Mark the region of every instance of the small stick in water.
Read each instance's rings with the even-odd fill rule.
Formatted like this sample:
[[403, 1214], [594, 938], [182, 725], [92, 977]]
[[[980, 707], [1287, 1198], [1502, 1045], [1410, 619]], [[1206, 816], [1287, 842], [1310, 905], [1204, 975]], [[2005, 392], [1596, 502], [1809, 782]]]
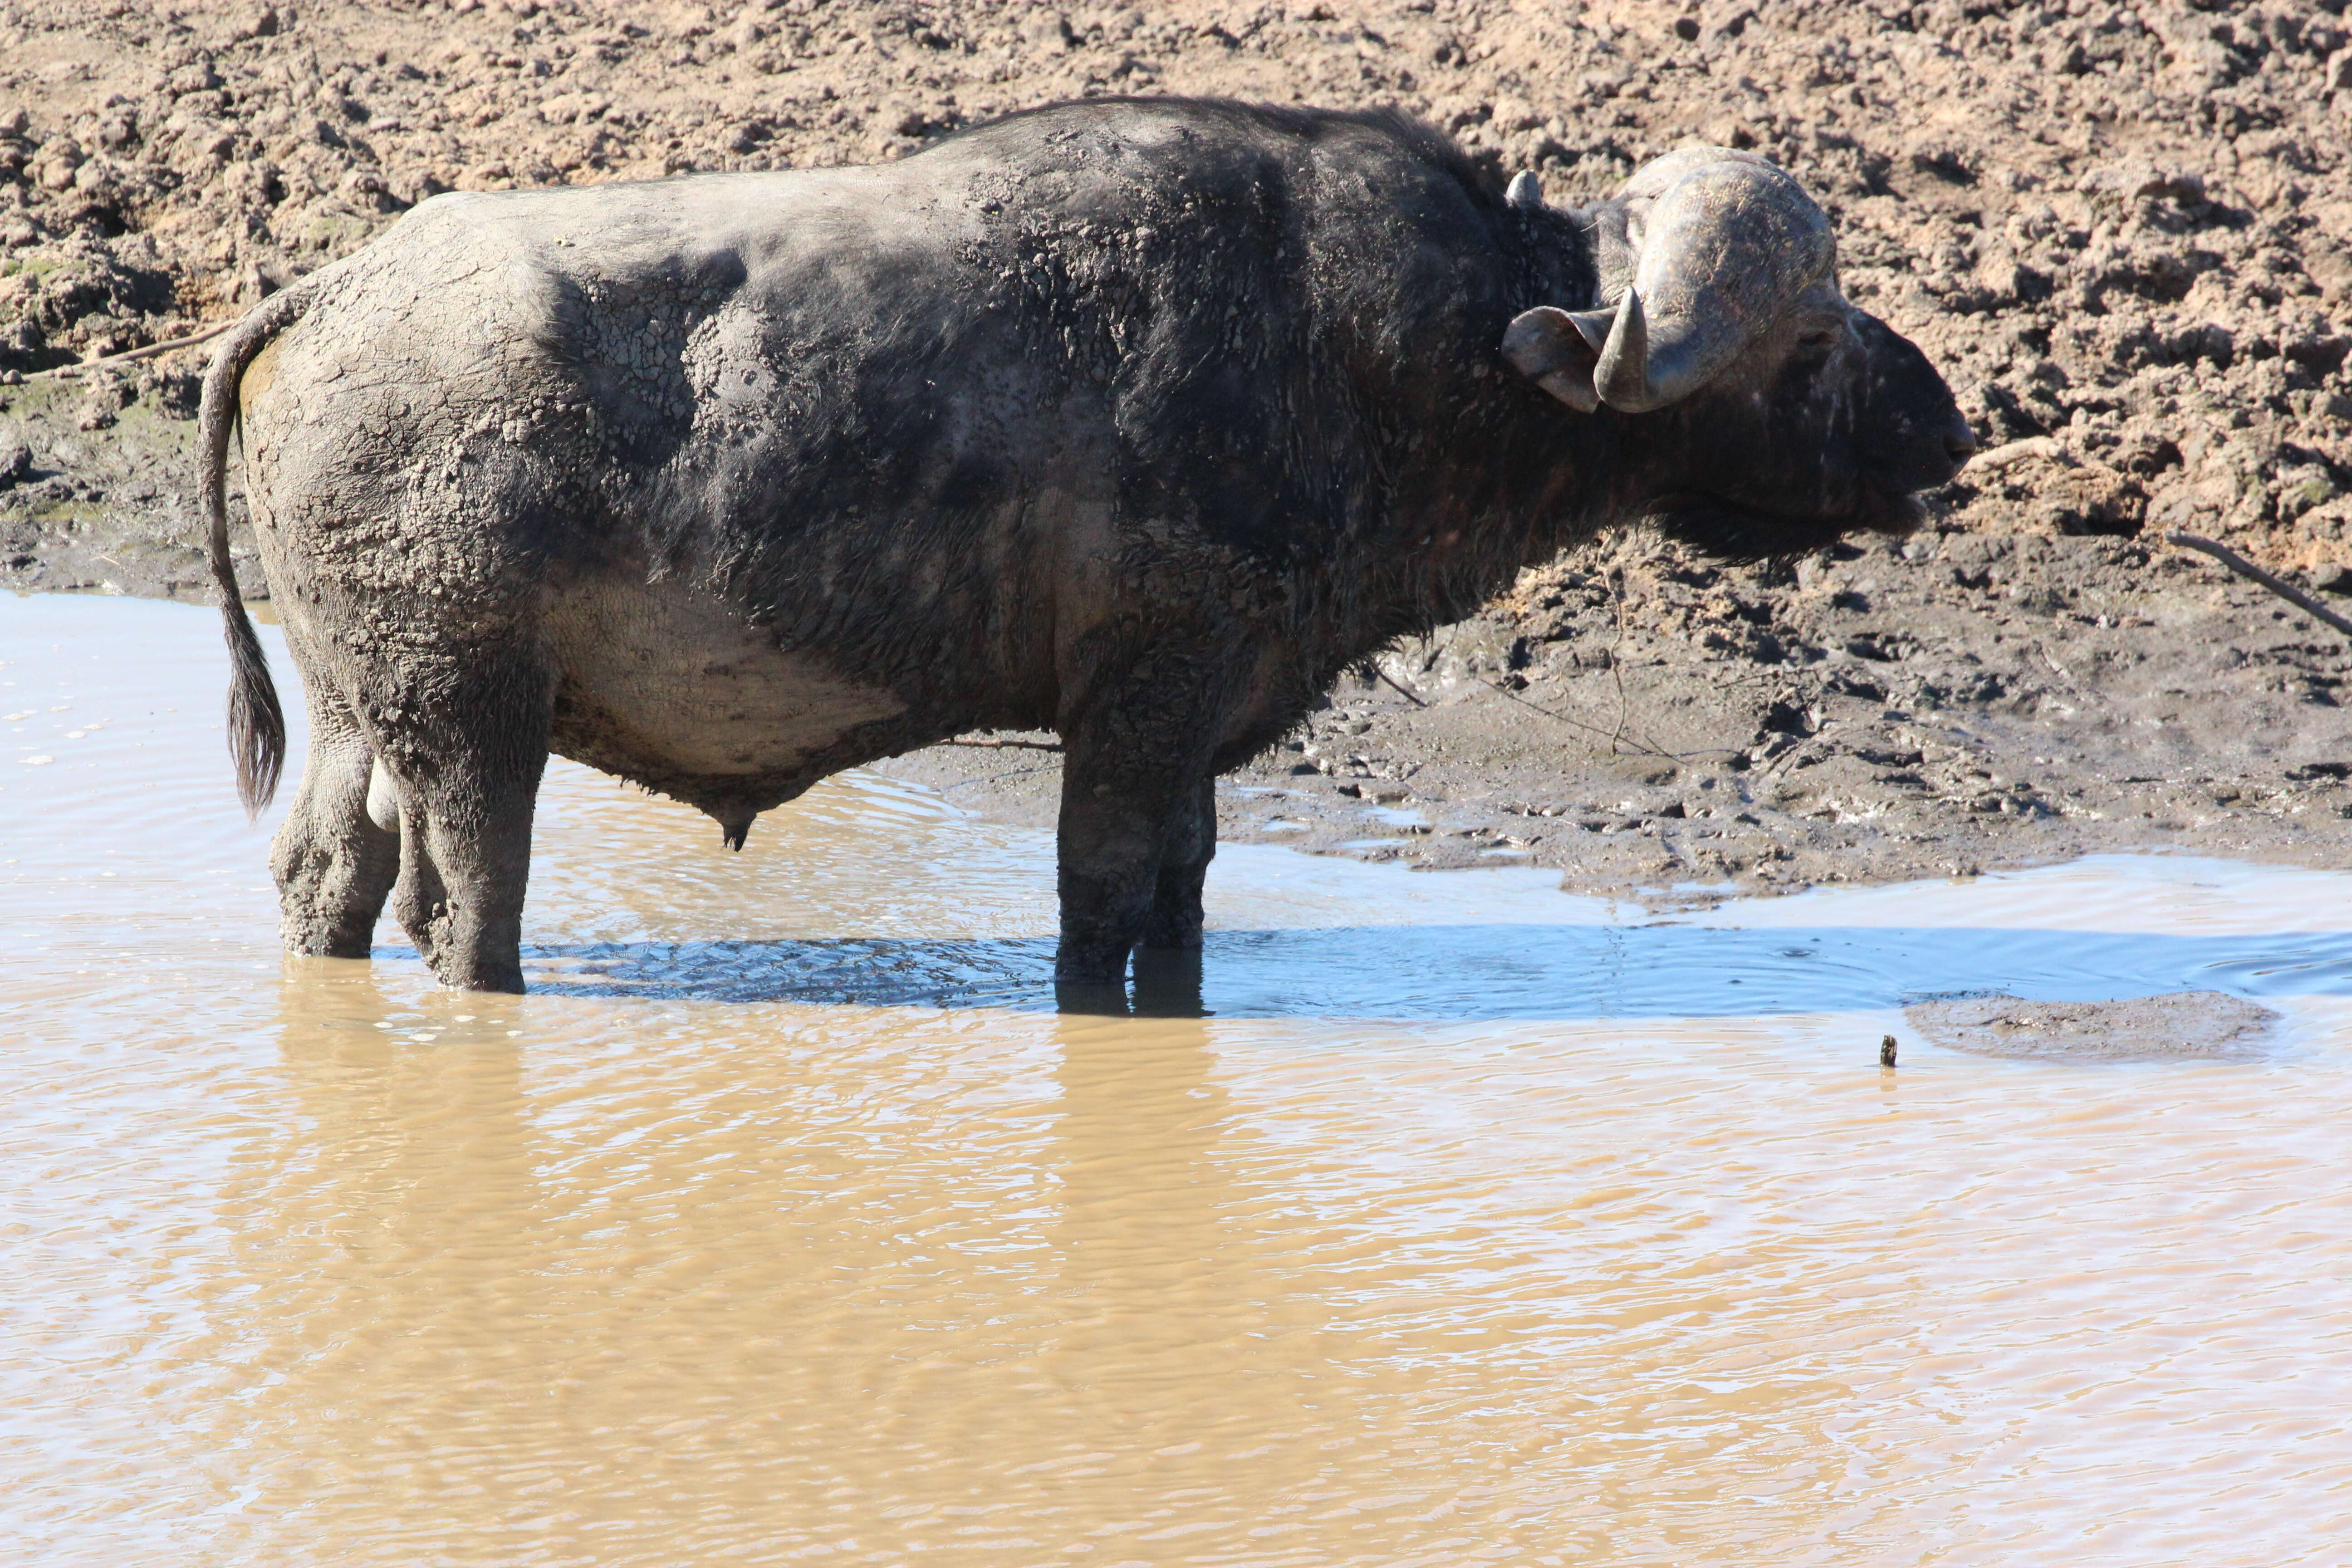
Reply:
[[1889, 1034], [1883, 1037], [1879, 1052], [1879, 1060], [1882, 1068], [1890, 1068], [1896, 1067], [1897, 1054], [1897, 1044], [1896, 1037]]
[[2172, 531], [2165, 535], [2168, 542], [2209, 555], [2233, 572], [2263, 586], [2327, 626], [2352, 637], [2352, 620], [2338, 615], [2305, 593], [2248, 561], [2236, 552], [2212, 540], [2180, 531]]

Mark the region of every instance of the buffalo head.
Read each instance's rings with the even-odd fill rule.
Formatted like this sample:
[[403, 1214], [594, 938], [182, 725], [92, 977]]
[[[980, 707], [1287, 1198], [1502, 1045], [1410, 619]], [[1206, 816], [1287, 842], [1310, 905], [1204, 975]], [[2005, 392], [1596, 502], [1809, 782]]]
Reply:
[[[1923, 515], [1913, 493], [1948, 482], [1977, 446], [1944, 381], [1916, 347], [1842, 296], [1834, 279], [1834, 239], [1828, 216], [1792, 177], [1759, 157], [1724, 148], [1691, 147], [1657, 158], [1636, 173], [1616, 197], [1580, 215], [1591, 224], [1602, 302], [1591, 310], [1538, 307], [1513, 320], [1502, 345], [1507, 360], [1575, 410], [1626, 416], [1627, 509], [1653, 517], [1669, 534], [1722, 556], [1744, 558], [1802, 552], [1854, 531], [1905, 532]], [[1514, 186], [1514, 200], [1535, 200], [1529, 181]]]

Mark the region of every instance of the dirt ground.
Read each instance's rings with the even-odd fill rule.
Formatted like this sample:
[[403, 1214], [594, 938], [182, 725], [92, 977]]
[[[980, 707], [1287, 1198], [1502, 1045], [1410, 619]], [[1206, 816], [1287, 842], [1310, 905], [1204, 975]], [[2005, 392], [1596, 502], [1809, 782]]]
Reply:
[[[1091, 9], [990, 4], [310, 4], [181, 10], [123, 0], [0, 0], [0, 584], [201, 597], [188, 456], [201, 348], [73, 368], [195, 332], [355, 246], [435, 191], [878, 160], [1014, 108], [1092, 93], [1201, 93], [1338, 105], [1394, 103], [1435, 121], [1502, 174], [1531, 167], [1559, 203], [1606, 195], [1641, 161], [1694, 138], [1759, 149], [1799, 173], [1835, 215], [1846, 290], [1920, 343], [1944, 369], [1988, 445], [1916, 537], [1764, 567], [1720, 570], [1628, 534], [1532, 574], [1490, 612], [1396, 655], [1224, 792], [1225, 836], [1440, 866], [1538, 862], [1590, 889], [1713, 891], [1969, 871], [2149, 846], [2336, 865], [2352, 836], [2345, 640], [2161, 539], [2175, 528], [2210, 534], [2320, 588], [2352, 591], [2352, 30], [2336, 4], [1654, 4], [1456, 0]], [[990, 813], [1050, 820], [1056, 759], [1024, 744], [961, 744], [889, 763]]]

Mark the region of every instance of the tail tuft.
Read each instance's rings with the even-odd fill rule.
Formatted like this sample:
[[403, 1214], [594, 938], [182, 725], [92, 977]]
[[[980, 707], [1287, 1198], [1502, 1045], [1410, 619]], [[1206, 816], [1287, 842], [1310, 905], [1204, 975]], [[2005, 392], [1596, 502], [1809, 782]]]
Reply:
[[224, 601], [225, 634], [232, 662], [232, 681], [228, 705], [228, 735], [239, 796], [250, 822], [271, 802], [281, 776], [287, 749], [283, 711], [253, 625], [242, 604], [232, 596]]

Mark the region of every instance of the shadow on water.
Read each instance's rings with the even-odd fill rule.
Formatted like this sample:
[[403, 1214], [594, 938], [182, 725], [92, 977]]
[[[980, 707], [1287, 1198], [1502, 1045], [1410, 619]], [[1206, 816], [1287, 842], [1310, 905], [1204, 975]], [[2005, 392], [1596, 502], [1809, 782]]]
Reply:
[[[665, 999], [1247, 1017], [1363, 1017], [1455, 1020], [1716, 1017], [1883, 1009], [1936, 998], [2002, 993], [2042, 1001], [2106, 1000], [2202, 988], [2257, 998], [2352, 994], [2352, 932], [2190, 936], [2039, 930], [1843, 927], [1747, 930], [1685, 925], [1475, 924], [1471, 925], [1211, 931], [1197, 973], [1180, 960], [1146, 963], [1133, 993], [1055, 990], [1051, 938], [627, 942], [544, 945], [525, 949], [531, 989], [543, 994]], [[414, 950], [386, 947], [377, 956], [414, 958]]]

